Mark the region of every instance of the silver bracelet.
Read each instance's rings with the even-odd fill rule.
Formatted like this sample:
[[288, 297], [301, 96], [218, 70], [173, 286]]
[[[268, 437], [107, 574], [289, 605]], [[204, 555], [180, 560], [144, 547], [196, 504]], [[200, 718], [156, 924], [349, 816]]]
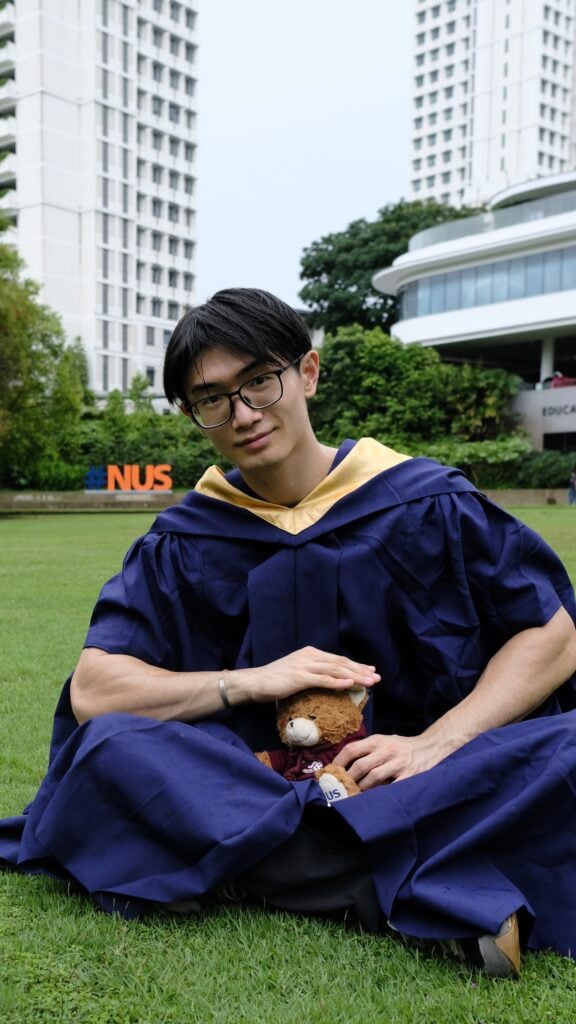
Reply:
[[229, 699], [226, 688], [226, 682], [224, 677], [220, 677], [218, 680], [218, 690], [222, 701], [225, 708], [230, 709], [233, 707]]

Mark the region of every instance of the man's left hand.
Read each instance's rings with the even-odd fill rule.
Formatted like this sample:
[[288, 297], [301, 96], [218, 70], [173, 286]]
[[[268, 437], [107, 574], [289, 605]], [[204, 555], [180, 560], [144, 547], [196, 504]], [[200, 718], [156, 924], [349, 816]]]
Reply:
[[346, 769], [362, 791], [383, 784], [403, 780], [431, 768], [441, 760], [446, 754], [424, 736], [409, 737], [375, 734], [363, 739], [347, 744], [334, 759], [334, 763]]

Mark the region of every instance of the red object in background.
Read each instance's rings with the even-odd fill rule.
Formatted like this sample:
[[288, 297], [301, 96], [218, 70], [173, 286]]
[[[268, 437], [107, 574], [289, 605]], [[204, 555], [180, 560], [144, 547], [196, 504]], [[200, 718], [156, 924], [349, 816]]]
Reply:
[[570, 386], [576, 386], [576, 377], [558, 376], [554, 376], [550, 383], [550, 387], [554, 388]]

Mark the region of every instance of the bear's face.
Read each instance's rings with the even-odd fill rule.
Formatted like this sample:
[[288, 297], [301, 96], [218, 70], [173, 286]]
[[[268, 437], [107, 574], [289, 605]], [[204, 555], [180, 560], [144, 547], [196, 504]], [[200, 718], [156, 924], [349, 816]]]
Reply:
[[316, 689], [297, 694], [280, 702], [277, 724], [281, 739], [288, 747], [311, 747], [321, 743], [337, 743], [358, 730], [362, 723], [362, 711], [367, 701], [367, 694], [364, 688], [354, 690], [333, 692], [328, 690]]

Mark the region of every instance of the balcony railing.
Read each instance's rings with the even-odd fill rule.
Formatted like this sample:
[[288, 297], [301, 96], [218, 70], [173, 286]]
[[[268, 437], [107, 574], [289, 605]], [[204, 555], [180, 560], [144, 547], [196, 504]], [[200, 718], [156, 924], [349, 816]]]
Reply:
[[13, 74], [15, 66], [15, 42], [9, 41], [4, 45], [0, 45], [0, 79]]
[[576, 188], [570, 190], [478, 215], [448, 222], [419, 232], [410, 239], [408, 251], [414, 251], [422, 248], [511, 226], [532, 222], [565, 213], [576, 211]]
[[13, 3], [9, 3], [0, 9], [0, 40], [5, 38], [12, 39], [14, 38], [15, 21], [15, 7]]
[[16, 156], [9, 151], [7, 155], [0, 154], [0, 191], [9, 188], [15, 188], [16, 184]]
[[14, 113], [16, 108], [16, 87], [14, 81], [9, 80], [4, 82], [4, 84], [0, 85], [0, 115]]

